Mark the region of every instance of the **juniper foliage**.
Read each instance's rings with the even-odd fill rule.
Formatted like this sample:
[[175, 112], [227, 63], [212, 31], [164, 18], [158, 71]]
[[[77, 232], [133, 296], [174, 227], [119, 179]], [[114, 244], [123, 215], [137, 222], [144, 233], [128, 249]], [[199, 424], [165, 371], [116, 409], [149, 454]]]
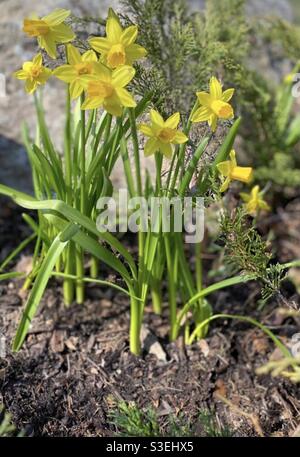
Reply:
[[231, 213], [225, 211], [222, 215], [220, 220], [221, 228], [221, 239], [225, 247], [225, 261], [230, 267], [232, 272], [241, 272], [261, 281], [263, 286], [261, 294], [264, 303], [275, 294], [286, 302], [280, 292], [281, 283], [286, 277], [286, 273], [280, 264], [275, 264], [271, 263], [272, 255], [267, 242], [262, 238], [254, 224], [253, 220], [249, 218], [242, 207], [241, 207]]
[[[245, 16], [245, 0], [206, 0], [205, 9], [194, 12], [190, 11], [185, 0], [122, 0], [123, 24], [137, 23], [142, 32], [139, 36], [139, 41], [149, 51], [146, 65], [137, 65], [138, 75], [135, 85], [136, 92], [141, 95], [150, 89], [154, 93], [153, 104], [166, 115], [178, 110], [185, 115], [194, 103], [196, 90], [207, 90], [209, 78], [213, 75], [218, 75], [226, 87], [236, 87], [236, 94], [234, 100], [236, 112], [244, 117], [241, 128], [242, 146], [248, 157], [252, 158], [253, 164], [258, 170], [256, 177], [258, 181], [270, 180], [280, 185], [300, 186], [300, 174], [299, 119], [294, 112], [290, 86], [280, 84], [254, 66], [258, 54], [265, 54], [270, 60], [270, 66], [275, 60], [277, 65], [289, 59], [290, 67], [297, 64], [300, 53], [300, 27], [275, 17], [256, 20]], [[277, 167], [279, 154], [285, 154], [291, 159], [288, 168]], [[285, 141], [287, 133], [294, 136], [292, 142]], [[291, 171], [292, 179], [287, 179]]]

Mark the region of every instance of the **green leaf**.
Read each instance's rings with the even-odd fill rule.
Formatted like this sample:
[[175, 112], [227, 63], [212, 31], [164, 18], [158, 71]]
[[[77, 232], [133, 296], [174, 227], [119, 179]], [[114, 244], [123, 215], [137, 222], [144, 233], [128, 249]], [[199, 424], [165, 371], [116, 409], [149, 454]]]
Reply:
[[227, 135], [221, 146], [215, 159], [213, 163], [213, 168], [217, 168], [215, 166], [221, 162], [226, 161], [233, 146], [241, 121], [241, 117], [239, 117], [234, 123]]
[[13, 351], [18, 351], [20, 348], [26, 336], [30, 324], [35, 314], [46, 287], [55, 265], [68, 243], [81, 228], [75, 224], [71, 223], [66, 226], [66, 227], [54, 240], [45, 257], [39, 269], [35, 282], [31, 291], [16, 334], [13, 344]]
[[187, 170], [184, 175], [179, 189], [179, 195], [182, 197], [185, 193], [191, 181], [193, 175], [196, 169], [198, 163], [209, 141], [209, 137], [205, 137], [201, 142], [197, 148], [188, 166]]
[[37, 201], [35, 198], [30, 195], [12, 188], [4, 185], [2, 184], [0, 184], [0, 194], [7, 196], [15, 200], [18, 198], [30, 201]]
[[235, 285], [248, 282], [255, 279], [255, 276], [244, 275], [242, 276], [237, 276], [220, 281], [205, 288], [198, 292], [193, 296], [190, 299], [184, 306], [178, 315], [177, 321], [176, 323], [177, 331], [178, 333], [182, 319], [196, 302], [210, 294], [218, 290], [226, 288]]
[[285, 140], [285, 146], [287, 147], [291, 147], [295, 145], [300, 139], [300, 115], [298, 115], [292, 122], [289, 128], [287, 136]]
[[83, 227], [91, 233], [110, 244], [111, 247], [119, 252], [126, 260], [132, 272], [134, 278], [137, 277], [136, 265], [132, 257], [116, 237], [107, 232], [99, 232], [94, 222], [86, 216], [82, 215], [79, 211], [66, 204], [65, 202], [58, 200], [51, 200], [39, 201], [21, 192], [16, 191], [13, 189], [6, 186], [0, 185], [0, 192], [14, 199], [16, 203], [25, 208], [29, 209], [42, 210], [46, 213], [51, 213], [54, 211], [58, 213], [63, 217], [74, 223], [76, 223]]
[[6, 273], [0, 274], [0, 281], [2, 281], [16, 278], [21, 277], [22, 277], [26, 274], [25, 273], [19, 272], [8, 272], [10, 273]]
[[18, 247], [12, 251], [6, 259], [1, 263], [0, 268], [0, 272], [5, 269], [6, 266], [29, 244], [36, 238], [37, 234], [35, 233], [28, 237], [18, 245]]
[[[131, 277], [129, 273], [122, 263], [113, 253], [108, 250], [92, 237], [88, 235], [81, 231], [78, 225], [78, 231], [73, 238], [73, 241], [83, 248], [85, 250], [93, 255], [106, 264], [114, 270], [119, 273], [126, 282], [131, 281]], [[61, 231], [65, 229], [67, 222], [59, 217], [52, 215], [46, 215], [47, 219], [59, 230]]]
[[281, 351], [284, 356], [290, 357], [290, 353], [284, 344], [282, 344], [280, 340], [265, 326], [259, 322], [252, 318], [244, 316], [238, 315], [223, 314], [219, 314], [210, 317], [197, 326], [191, 335], [189, 339], [188, 343], [191, 344], [197, 336], [200, 331], [211, 322], [217, 319], [231, 319], [249, 323], [261, 329], [275, 344]]

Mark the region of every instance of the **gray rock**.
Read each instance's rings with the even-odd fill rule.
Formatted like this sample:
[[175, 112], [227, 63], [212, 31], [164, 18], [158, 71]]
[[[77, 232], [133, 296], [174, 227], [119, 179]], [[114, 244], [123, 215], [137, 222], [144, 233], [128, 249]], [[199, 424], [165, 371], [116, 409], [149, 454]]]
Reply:
[[[248, 15], [253, 16], [260, 15], [258, 16], [267, 15], [277, 15], [287, 20], [293, 20], [293, 10], [291, 5], [289, 1], [287, 0], [246, 0], [246, 11]], [[191, 10], [196, 11], [203, 8], [205, 5], [205, 0], [188, 0]]]

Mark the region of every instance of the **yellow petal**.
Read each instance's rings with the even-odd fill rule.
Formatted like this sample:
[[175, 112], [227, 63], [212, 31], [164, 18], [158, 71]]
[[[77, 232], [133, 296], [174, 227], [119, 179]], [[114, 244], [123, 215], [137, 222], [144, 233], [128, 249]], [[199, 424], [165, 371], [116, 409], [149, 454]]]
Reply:
[[82, 60], [81, 55], [78, 49], [74, 46], [70, 44], [68, 44], [67, 47], [67, 53], [68, 63], [71, 65], [75, 65], [82, 62], [80, 61]]
[[20, 80], [26, 80], [28, 77], [28, 73], [24, 70], [20, 70], [15, 72], [14, 71], [13, 76], [16, 78]]
[[30, 73], [33, 66], [33, 62], [29, 61], [25, 62], [24, 61], [22, 68], [25, 72]]
[[241, 194], [240, 192], [240, 197], [241, 197], [243, 201], [247, 203], [248, 202], [251, 200], [251, 195], [242, 192]]
[[34, 92], [36, 90], [37, 86], [37, 82], [35, 81], [33, 81], [29, 79], [27, 79], [25, 84], [25, 88], [26, 92], [30, 94]]
[[67, 83], [71, 83], [75, 78], [76, 80], [77, 75], [76, 71], [73, 66], [69, 65], [65, 64], [67, 65], [63, 65], [57, 68], [53, 71], [53, 75], [59, 79]]
[[126, 56], [126, 62], [129, 66], [130, 65], [135, 61], [144, 57], [148, 54], [147, 53], [146, 49], [139, 45], [134, 43], [125, 48]]
[[66, 18], [70, 16], [71, 12], [71, 11], [63, 9], [57, 9], [50, 13], [50, 14], [43, 17], [42, 20], [44, 20], [48, 24], [52, 26], [55, 26], [61, 24]]
[[138, 26], [137, 28], [136, 24], [125, 29], [122, 33], [120, 41], [124, 46], [128, 46], [134, 43], [137, 37], [138, 31]]
[[136, 107], [136, 103], [132, 96], [126, 89], [122, 88], [116, 88], [115, 90], [119, 98], [122, 105], [126, 107]]
[[108, 53], [111, 47], [111, 45], [107, 38], [99, 37], [93, 37], [95, 38], [90, 38], [88, 41], [91, 47], [96, 51], [101, 54], [105, 54], [104, 55]]
[[170, 129], [175, 129], [177, 128], [180, 121], [180, 113], [178, 112], [176, 112], [165, 121], [165, 127], [172, 128]]
[[96, 76], [102, 81], [109, 82], [111, 82], [112, 78], [112, 71], [106, 67], [106, 66], [99, 62], [94, 62], [93, 65]]
[[135, 70], [132, 66], [123, 65], [114, 70], [112, 74], [112, 82], [115, 88], [116, 87], [125, 87], [133, 78], [135, 74]]
[[47, 34], [47, 35], [39, 37], [38, 36], [38, 41], [41, 48], [45, 50], [50, 57], [54, 59], [56, 58], [56, 44], [54, 40], [50, 34]]
[[106, 111], [114, 116], [118, 117], [122, 115], [123, 111], [123, 109], [121, 105], [113, 100], [113, 98], [109, 99], [105, 99], [103, 105], [103, 106]]
[[97, 62], [98, 60], [97, 55], [93, 50], [89, 50], [82, 54], [81, 58], [83, 62]]
[[227, 190], [229, 186], [231, 181], [229, 177], [227, 177], [223, 183], [220, 188], [220, 191], [221, 193], [226, 191]]
[[200, 122], [204, 122], [209, 120], [211, 116], [211, 111], [209, 108], [205, 107], [199, 107], [194, 113], [191, 119], [194, 123]]
[[32, 62], [34, 65], [38, 65], [41, 66], [43, 62], [42, 58], [42, 54], [40, 53], [38, 54], [34, 57]]
[[182, 144], [187, 142], [188, 140], [188, 138], [183, 132], [177, 131], [174, 138], [173, 137], [172, 143], [175, 144]]
[[217, 123], [218, 119], [216, 115], [215, 114], [211, 114], [210, 119], [209, 117], [208, 123], [211, 128], [212, 132], [215, 132], [217, 128]]
[[197, 92], [196, 94], [200, 104], [205, 106], [208, 107], [210, 106], [212, 99], [211, 100], [211, 95], [206, 92], [205, 92], [201, 91], [203, 92]]
[[254, 216], [257, 212], [258, 208], [258, 202], [256, 201], [250, 200], [245, 206], [247, 213]]
[[78, 98], [82, 93], [84, 89], [83, 87], [78, 80], [75, 80], [71, 82], [69, 89], [71, 98], [74, 99]]
[[151, 108], [150, 114], [150, 118], [153, 124], [154, 124], [158, 127], [163, 128], [164, 126], [164, 121], [162, 117], [156, 110], [152, 109]]
[[49, 78], [52, 74], [52, 71], [50, 69], [43, 67], [42, 71], [38, 77], [37, 80], [40, 84], [44, 84]]
[[271, 207], [268, 204], [268, 203], [263, 200], [259, 200], [259, 204], [260, 208], [266, 211], [271, 211]]
[[107, 37], [111, 44], [116, 44], [120, 42], [123, 30], [118, 20], [113, 17], [107, 20], [106, 25], [106, 33]]
[[231, 172], [231, 178], [242, 182], [248, 183], [252, 180], [253, 174], [253, 169], [250, 167], [242, 167], [236, 166], [236, 168], [235, 166]]
[[231, 162], [229, 161], [225, 161], [223, 162], [219, 162], [221, 163], [217, 164], [217, 168], [220, 174], [226, 177], [230, 174], [231, 166]]
[[82, 110], [93, 109], [95, 109], [103, 105], [103, 98], [97, 97], [87, 97], [81, 107]]
[[229, 154], [230, 159], [232, 164], [232, 166], [237, 166], [236, 155], [236, 151], [233, 149], [232, 149]]
[[75, 39], [75, 35], [71, 28], [64, 24], [60, 24], [51, 28], [51, 30], [48, 35], [51, 36], [54, 41], [58, 43], [65, 43], [71, 41]]
[[169, 159], [173, 158], [172, 157], [173, 151], [172, 145], [167, 143], [159, 142], [159, 146], [160, 150], [163, 154], [163, 155]]
[[116, 13], [113, 8], [110, 7], [108, 13], [108, 19], [113, 18], [119, 22], [120, 22], [119, 19], [118, 15]]
[[222, 87], [219, 81], [214, 77], [212, 77], [210, 81], [210, 94], [213, 99], [221, 99], [222, 95]]
[[146, 141], [144, 148], [144, 155], [147, 157], [153, 154], [159, 150], [159, 143], [157, 139], [155, 138], [151, 138]]
[[142, 132], [143, 134], [147, 136], [152, 137], [154, 136], [154, 134], [150, 126], [146, 124], [141, 124], [138, 126], [138, 130]]
[[227, 89], [227, 90], [223, 92], [222, 97], [222, 101], [227, 102], [229, 102], [232, 98], [234, 94], [235, 90], [236, 89]]
[[251, 195], [253, 199], [257, 199], [259, 195], [260, 188], [257, 184], [256, 186], [254, 186], [251, 192]]

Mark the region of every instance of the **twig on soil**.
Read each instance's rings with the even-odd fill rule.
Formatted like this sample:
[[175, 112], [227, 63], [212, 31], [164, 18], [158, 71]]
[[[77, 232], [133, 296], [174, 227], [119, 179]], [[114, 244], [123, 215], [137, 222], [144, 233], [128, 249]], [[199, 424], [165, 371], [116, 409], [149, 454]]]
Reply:
[[243, 416], [251, 421], [255, 430], [260, 437], [264, 437], [265, 436], [259, 422], [259, 420], [257, 416], [253, 414], [248, 413], [242, 410], [228, 399], [217, 393], [215, 395], [216, 399], [217, 398], [227, 405], [230, 408], [239, 414]]

